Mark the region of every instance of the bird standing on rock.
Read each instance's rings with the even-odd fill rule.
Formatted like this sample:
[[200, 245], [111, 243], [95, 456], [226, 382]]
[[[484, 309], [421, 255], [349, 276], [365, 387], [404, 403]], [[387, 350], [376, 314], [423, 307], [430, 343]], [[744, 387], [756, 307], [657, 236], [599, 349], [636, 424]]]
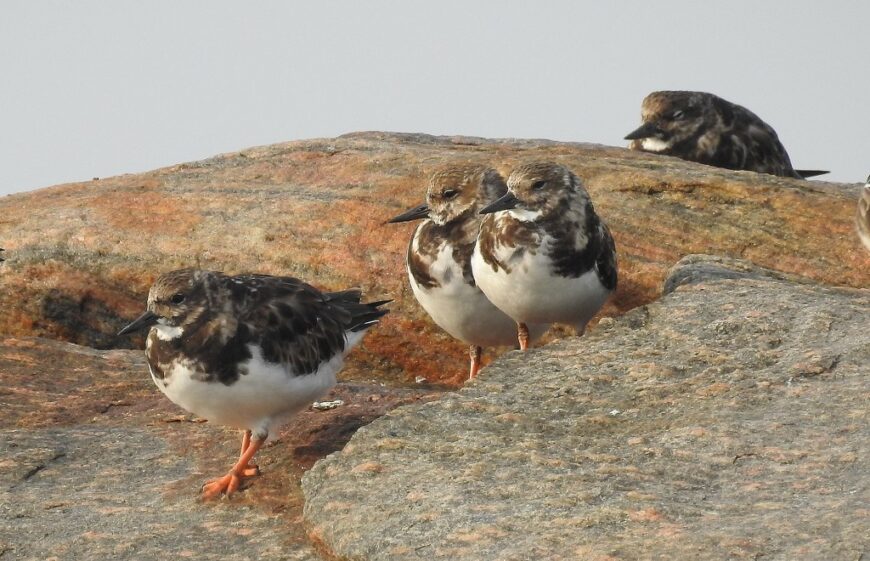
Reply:
[[748, 109], [709, 93], [690, 91], [658, 91], [648, 95], [642, 102], [642, 126], [625, 136], [630, 149], [667, 155], [712, 166], [735, 170], [746, 170], [786, 177], [805, 178], [829, 173], [821, 170], [795, 170], [785, 149], [773, 128]]
[[[426, 202], [389, 220], [393, 223], [422, 219], [422, 223], [415, 229], [408, 247], [406, 264], [411, 288], [416, 298], [435, 323], [455, 338], [469, 345], [470, 363], [469, 378], [475, 378], [481, 366], [482, 347], [516, 345], [516, 326], [513, 320], [493, 304], [479, 288], [472, 273], [471, 258], [478, 235], [481, 220], [480, 209], [502, 196], [508, 190], [504, 180], [496, 170], [477, 164], [461, 164], [442, 167], [431, 175], [427, 192]], [[529, 327], [531, 341], [545, 333], [548, 326], [533, 324]]]
[[516, 322], [518, 339], [522, 350], [528, 347], [528, 323], [561, 323], [573, 325], [581, 335], [589, 321], [598, 311], [617, 286], [617, 262], [614, 242], [607, 227], [596, 214], [589, 196], [578, 177], [562, 165], [545, 162], [520, 166], [511, 173], [508, 180], [509, 191], [479, 212], [485, 215], [472, 258], [473, 275], [486, 297]]
[[162, 274], [150, 289], [146, 312], [118, 333], [122, 335], [150, 327], [146, 342], [146, 356], [153, 381], [171, 401], [191, 412], [210, 421], [244, 430], [240, 458], [227, 474], [203, 485], [203, 498], [211, 498], [237, 491], [243, 478], [259, 473], [250, 460], [271, 434], [332, 387], [346, 355], [387, 311], [378, 308], [389, 301], [361, 303], [359, 289], [326, 294], [295, 278], [251, 274], [232, 277], [219, 272], [185, 269]]

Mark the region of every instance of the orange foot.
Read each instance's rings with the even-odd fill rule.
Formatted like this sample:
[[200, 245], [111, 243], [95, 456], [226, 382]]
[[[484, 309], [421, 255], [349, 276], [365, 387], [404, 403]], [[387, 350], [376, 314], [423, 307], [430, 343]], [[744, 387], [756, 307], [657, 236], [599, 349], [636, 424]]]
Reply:
[[481, 367], [481, 363], [482, 347], [473, 345], [469, 347], [470, 365], [470, 369], [468, 379], [472, 379], [476, 377]]
[[229, 496], [239, 490], [243, 479], [252, 477], [260, 474], [259, 469], [256, 465], [248, 464], [237, 471], [235, 468], [222, 477], [210, 480], [203, 484], [201, 491], [203, 499], [208, 500], [216, 498], [223, 494]]
[[225, 476], [211, 480], [205, 483], [202, 488], [202, 499], [207, 500], [218, 497], [222, 494], [231, 495], [240, 488], [242, 478], [260, 474], [257, 465], [250, 463], [254, 455], [264, 443], [265, 439], [251, 439], [247, 434], [248, 438], [244, 438], [243, 451], [238, 461]]
[[[260, 475], [259, 467], [255, 464], [251, 463], [248, 461], [242, 469], [241, 475], [247, 477], [257, 476]], [[243, 435], [240, 453], [240, 458], [244, 457], [245, 453], [250, 445], [252, 437], [252, 434], [250, 430], [246, 430]]]
[[242, 479], [237, 475], [231, 472], [220, 478], [214, 479], [205, 483], [202, 488], [202, 498], [206, 500], [212, 499], [224, 494], [228, 496], [232, 495], [239, 487]]

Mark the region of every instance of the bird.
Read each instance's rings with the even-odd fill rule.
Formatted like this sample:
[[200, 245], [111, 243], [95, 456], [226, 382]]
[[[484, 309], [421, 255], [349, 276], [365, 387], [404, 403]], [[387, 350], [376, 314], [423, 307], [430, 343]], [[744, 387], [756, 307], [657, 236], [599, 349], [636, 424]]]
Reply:
[[472, 270], [479, 287], [490, 300], [516, 322], [520, 349], [528, 348], [527, 324], [532, 323], [560, 323], [573, 325], [581, 336], [588, 323], [616, 288], [618, 280], [616, 248], [608, 228], [595, 212], [592, 202], [580, 179], [564, 165], [547, 162], [533, 162], [514, 168], [508, 179], [509, 192], [479, 211], [485, 215], [472, 258]]
[[655, 91], [646, 96], [642, 103], [642, 126], [625, 136], [630, 149], [667, 155], [712, 166], [735, 170], [746, 170], [802, 179], [828, 173], [821, 170], [795, 170], [786, 151], [773, 128], [748, 109], [725, 100], [711, 93], [691, 91]]
[[[479, 164], [468, 163], [442, 166], [430, 175], [426, 197], [426, 202], [390, 219], [387, 223], [399, 223], [423, 219], [414, 230], [406, 253], [406, 267], [413, 295], [436, 324], [453, 337], [469, 346], [469, 379], [476, 377], [481, 367], [482, 347], [516, 345], [516, 326], [513, 320], [489, 301], [477, 285], [472, 272], [471, 257], [478, 235], [481, 219], [478, 211], [508, 191], [504, 179], [495, 169]], [[532, 324], [529, 337], [535, 341], [549, 326]]]
[[870, 251], [870, 177], [869, 175], [862, 189], [855, 218], [857, 231], [860, 239], [866, 248]]
[[244, 478], [259, 474], [258, 467], [250, 462], [257, 451], [278, 428], [335, 385], [337, 372], [342, 368], [345, 356], [389, 310], [379, 308], [390, 300], [362, 303], [360, 289], [324, 293], [297, 278], [254, 274], [230, 276], [218, 271], [182, 269], [160, 274], [149, 290], [146, 311], [119, 332], [119, 336], [149, 328], [145, 351], [151, 377], [162, 393], [178, 406], [209, 421], [243, 430], [241, 455], [226, 475], [206, 482], [201, 489], [204, 500], [235, 493]]

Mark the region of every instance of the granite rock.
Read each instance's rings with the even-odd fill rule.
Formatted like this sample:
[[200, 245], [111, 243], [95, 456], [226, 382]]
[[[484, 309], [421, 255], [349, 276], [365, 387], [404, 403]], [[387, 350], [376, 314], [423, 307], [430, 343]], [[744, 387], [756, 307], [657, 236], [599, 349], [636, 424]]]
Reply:
[[341, 399], [345, 404], [329, 411], [308, 410], [297, 416], [275, 443], [264, 448], [256, 457], [263, 473], [246, 489], [227, 500], [204, 503], [198, 500], [201, 482], [226, 472], [238, 454], [239, 432], [201, 422], [168, 402], [150, 380], [142, 351], [100, 351], [48, 339], [4, 337], [0, 339], [0, 533], [0, 557], [3, 561], [88, 560], [151, 560], [188, 558], [210, 560], [320, 560], [302, 527], [300, 477], [318, 459], [342, 447], [354, 431], [396, 405], [437, 396], [419, 389], [392, 389], [370, 384], [339, 384], [327, 399]]
[[502, 140], [371, 132], [260, 147], [152, 171], [53, 187], [0, 198], [0, 234], [7, 260], [0, 269], [0, 334], [55, 338], [102, 349], [141, 346], [142, 341], [116, 337], [117, 330], [141, 311], [148, 287], [158, 273], [187, 266], [299, 276], [325, 289], [361, 286], [371, 299], [394, 298], [393, 312], [353, 355], [344, 378], [409, 383], [420, 377], [433, 382], [461, 383], [466, 369], [466, 350], [432, 324], [409, 291], [402, 261], [412, 226], [383, 225], [383, 221], [422, 200], [427, 175], [437, 166], [456, 161], [486, 162], [506, 173], [519, 162], [542, 158], [566, 164], [584, 179], [598, 211], [614, 232], [620, 258], [620, 286], [601, 315], [613, 316], [658, 298], [667, 269], [686, 253], [715, 253], [836, 285], [870, 287], [870, 255], [862, 250], [852, 226], [857, 193], [853, 186], [795, 180], [748, 172], [734, 172], [670, 158], [597, 145], [529, 140]]
[[870, 362], [870, 291], [787, 281], [750, 264], [692, 256], [676, 267], [666, 296], [614, 320], [609, 318], [582, 338], [565, 339], [523, 354], [515, 350], [500, 357], [473, 382], [435, 402], [401, 407], [358, 431], [344, 449], [320, 461], [303, 479], [306, 518], [311, 536], [338, 558], [357, 561], [414, 560], [663, 560], [667, 559], [830, 560], [857, 561], [867, 556], [870, 527], [867, 461], [869, 449], [867, 366]]

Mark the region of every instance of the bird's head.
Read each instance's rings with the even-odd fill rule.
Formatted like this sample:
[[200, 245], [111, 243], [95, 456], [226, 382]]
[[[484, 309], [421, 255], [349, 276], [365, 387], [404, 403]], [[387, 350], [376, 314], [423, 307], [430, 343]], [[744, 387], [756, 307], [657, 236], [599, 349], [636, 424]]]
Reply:
[[135, 332], [157, 324], [170, 328], [183, 328], [197, 319], [211, 305], [210, 301], [218, 289], [217, 275], [211, 272], [193, 269], [182, 269], [162, 274], [156, 279], [149, 292], [146, 311], [130, 324], [120, 331], [119, 335]]
[[578, 177], [563, 165], [549, 162], [536, 162], [523, 165], [512, 171], [507, 182], [509, 191], [501, 197], [481, 210], [481, 215], [510, 209], [517, 218], [531, 220], [556, 208], [563, 204], [576, 198], [585, 196], [585, 191]]
[[505, 181], [496, 170], [477, 164], [452, 164], [435, 171], [430, 177], [425, 204], [415, 207], [393, 218], [389, 222], [394, 223], [429, 217], [435, 224], [444, 225], [465, 217], [475, 217], [481, 208], [502, 196], [508, 190]]
[[642, 102], [642, 125], [624, 138], [632, 141], [631, 148], [652, 152], [664, 152], [680, 142], [690, 138], [702, 127], [710, 121], [712, 107], [710, 100], [711, 96], [702, 92], [678, 91], [662, 91], [649, 94]]

